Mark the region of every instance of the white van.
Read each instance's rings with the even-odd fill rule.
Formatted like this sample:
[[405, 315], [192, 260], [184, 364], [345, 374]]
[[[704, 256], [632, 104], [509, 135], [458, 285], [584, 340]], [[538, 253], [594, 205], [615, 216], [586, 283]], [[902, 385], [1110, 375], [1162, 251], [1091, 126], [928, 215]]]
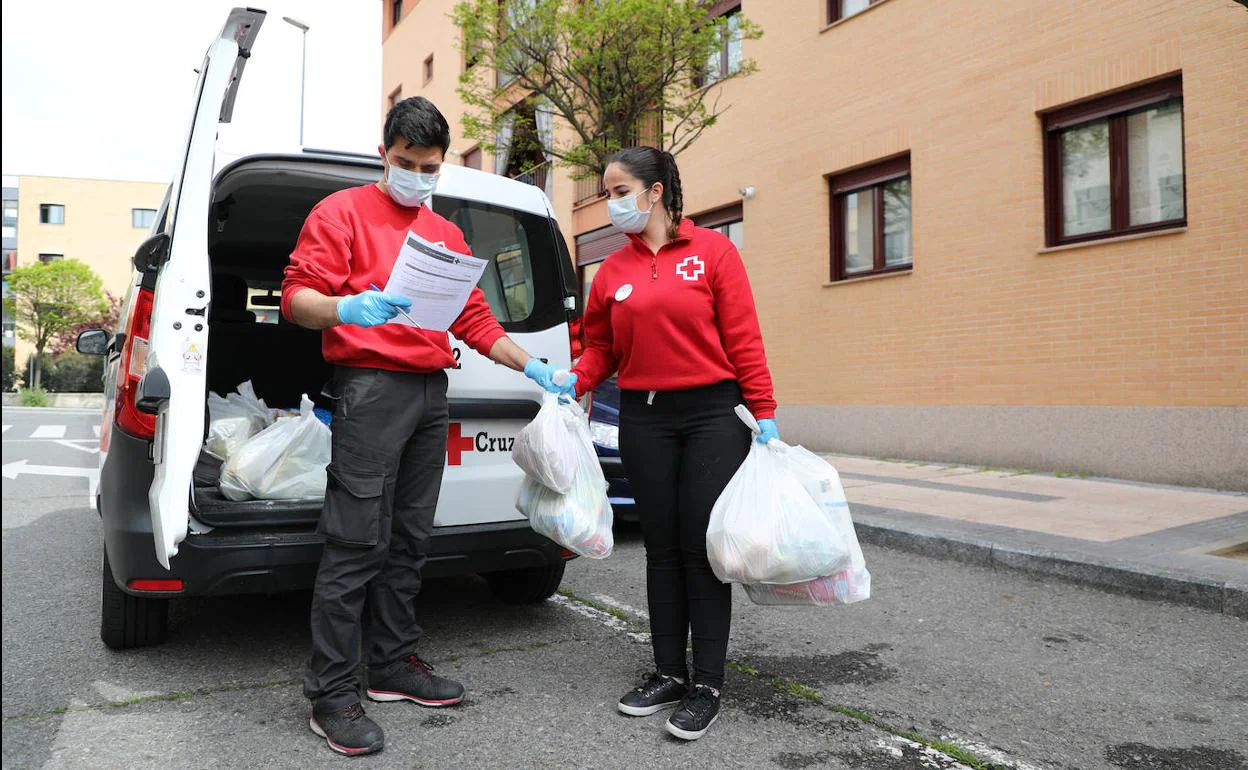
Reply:
[[[339, 189], [375, 182], [383, 172], [380, 158], [318, 151], [241, 157], [213, 174], [218, 122], [229, 122], [241, 74], [266, 13], [236, 8], [209, 49], [200, 76], [186, 151], [150, 237], [136, 252], [134, 278], [116, 331], [88, 330], [78, 339], [81, 352], [107, 355], [105, 410], [101, 434], [101, 480], [97, 502], [104, 529], [101, 637], [110, 648], [156, 644], [166, 636], [169, 600], [178, 597], [310, 589], [323, 545], [316, 531], [320, 500], [229, 502], [217, 491], [216, 467], [202, 450], [206, 434], [206, 397], [210, 391], [226, 394], [248, 379], [271, 407], [295, 407], [304, 392], [329, 409], [331, 368], [322, 358], [320, 334], [288, 323], [278, 312], [282, 275], [304, 220], [316, 202]], [[570, 553], [532, 532], [513, 505], [522, 478], [508, 451], [516, 434], [538, 411], [541, 392], [521, 374], [497, 365], [452, 339], [458, 368], [450, 373], [450, 419], [447, 464], [426, 576], [483, 573], [498, 598], [511, 602], [541, 602], [556, 591]], [[456, 166], [445, 165], [431, 207], [462, 229], [474, 254], [491, 262], [480, 284], [498, 320], [519, 345], [559, 367], [570, 366], [569, 323], [576, 313], [574, 271], [547, 197], [535, 186]]]

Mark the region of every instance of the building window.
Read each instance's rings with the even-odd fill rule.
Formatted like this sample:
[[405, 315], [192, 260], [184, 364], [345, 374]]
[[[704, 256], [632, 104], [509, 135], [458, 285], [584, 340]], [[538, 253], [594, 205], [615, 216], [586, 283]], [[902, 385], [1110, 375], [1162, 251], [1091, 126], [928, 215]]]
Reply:
[[829, 24], [851, 17], [866, 10], [871, 6], [884, 0], [828, 0], [828, 9], [827, 18]]
[[463, 155], [462, 160], [465, 167], [482, 170], [482, 151], [478, 148], [474, 148]]
[[743, 247], [743, 205], [739, 202], [730, 206], [694, 216], [693, 221], [697, 226], [718, 231], [730, 239], [740, 252]]
[[1045, 114], [1046, 242], [1050, 246], [1186, 225], [1182, 81], [1175, 77]]
[[432, 53], [424, 60], [424, 83], [427, 84], [432, 80], [434, 72], [434, 57]]
[[46, 224], [63, 225], [65, 220], [65, 209], [64, 205], [56, 204], [40, 204], [40, 224]]
[[403, 15], [402, 0], [391, 0], [391, 21], [392, 27], [397, 26], [400, 22]]
[[13, 225], [3, 225], [3, 233], [2, 237], [5, 239], [13, 239], [17, 237], [17, 228]]
[[402, 89], [401, 85], [388, 95], [388, 103], [390, 108], [393, 108], [401, 99], [401, 93]]
[[64, 259], [64, 255], [57, 253], [39, 253], [38, 258], [39, 262], [46, 264]]
[[150, 229], [155, 221], [156, 210], [152, 209], [134, 208], [132, 211], [132, 227], [137, 228]]
[[831, 198], [832, 246], [831, 278], [835, 281], [875, 274], [911, 269], [913, 264], [912, 237], [912, 208], [910, 159], [908, 154], [869, 167], [829, 177]]
[[18, 209], [17, 202], [9, 200], [4, 202], [3, 217], [5, 222], [11, 223], [16, 221], [18, 217]]
[[708, 58], [704, 74], [699, 85], [707, 86], [738, 72], [742, 58], [742, 36], [740, 28], [741, 17], [740, 13], [741, 5], [738, 0], [734, 2], [721, 2], [711, 7], [710, 14], [716, 18], [722, 18], [726, 20], [725, 26], [722, 30], [719, 48]]

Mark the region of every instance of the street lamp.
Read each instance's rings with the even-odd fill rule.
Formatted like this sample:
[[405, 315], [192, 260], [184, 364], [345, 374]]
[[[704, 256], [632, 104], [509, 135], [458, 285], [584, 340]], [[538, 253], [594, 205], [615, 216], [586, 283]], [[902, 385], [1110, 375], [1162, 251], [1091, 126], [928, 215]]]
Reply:
[[306, 91], [306, 37], [310, 26], [300, 21], [290, 17], [283, 17], [284, 21], [301, 30], [303, 42], [301, 77], [300, 125], [299, 140], [301, 148], [304, 143], [304, 103]]

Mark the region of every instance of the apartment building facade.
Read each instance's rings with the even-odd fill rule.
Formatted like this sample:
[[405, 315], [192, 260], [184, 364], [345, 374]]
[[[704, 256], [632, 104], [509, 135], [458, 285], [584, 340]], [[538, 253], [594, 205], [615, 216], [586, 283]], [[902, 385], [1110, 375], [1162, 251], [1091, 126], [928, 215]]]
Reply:
[[[100, 277], [105, 291], [122, 298], [128, 290], [133, 268], [131, 260], [136, 249], [149, 234], [168, 185], [159, 183], [23, 175], [19, 177], [5, 177], [4, 264], [6, 278], [12, 269], [39, 261], [48, 262], [63, 259], [76, 259], [88, 265]], [[9, 320], [6, 316], [5, 344], [16, 344], [16, 360], [20, 367], [33, 350], [33, 345], [9, 335]]]
[[[730, 68], [741, 54], [758, 62], [759, 72], [720, 85], [728, 112], [680, 158], [687, 214], [737, 240], [749, 269], [776, 383], [785, 438], [819, 449], [866, 455], [1074, 472], [1230, 489], [1248, 489], [1248, 88], [1248, 10], [1229, 0], [1039, 0], [922, 2], [918, 0], [746, 0], [713, 3], [713, 13], [742, 13], [764, 29], [759, 41], [726, 41], [721, 67]], [[452, 161], [513, 175], [517, 166], [482, 154], [461, 132], [457, 79], [465, 64], [449, 14], [455, 0], [384, 0], [382, 21], [384, 110], [396, 99], [420, 93], [439, 105], [453, 124]], [[586, 285], [621, 238], [610, 230], [597, 181], [577, 182], [558, 168], [538, 181], [551, 197]]]

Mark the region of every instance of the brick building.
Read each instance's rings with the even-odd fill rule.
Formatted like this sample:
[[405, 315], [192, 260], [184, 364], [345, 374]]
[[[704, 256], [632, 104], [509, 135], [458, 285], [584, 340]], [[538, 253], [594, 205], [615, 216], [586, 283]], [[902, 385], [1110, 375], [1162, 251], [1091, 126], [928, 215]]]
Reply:
[[[1229, 0], [1041, 0], [920, 2], [916, 0], [745, 0], [713, 4], [715, 13], [743, 13], [765, 30], [760, 41], [728, 42], [721, 66], [732, 67], [740, 50], [759, 64], [759, 72], [721, 86], [729, 111], [680, 160], [688, 213], [701, 223], [722, 227], [739, 243], [750, 272], [778, 391], [782, 432], [794, 442], [848, 453], [1054, 470], [1248, 490], [1248, 81], [1248, 10]], [[454, 0], [385, 0], [382, 20], [384, 109], [396, 98], [424, 94], [440, 106], [454, 126], [451, 161], [513, 173], [462, 138], [455, 86], [465, 64], [448, 14]], [[557, 169], [547, 187], [586, 282], [615, 243], [595, 180], [579, 183]]]

